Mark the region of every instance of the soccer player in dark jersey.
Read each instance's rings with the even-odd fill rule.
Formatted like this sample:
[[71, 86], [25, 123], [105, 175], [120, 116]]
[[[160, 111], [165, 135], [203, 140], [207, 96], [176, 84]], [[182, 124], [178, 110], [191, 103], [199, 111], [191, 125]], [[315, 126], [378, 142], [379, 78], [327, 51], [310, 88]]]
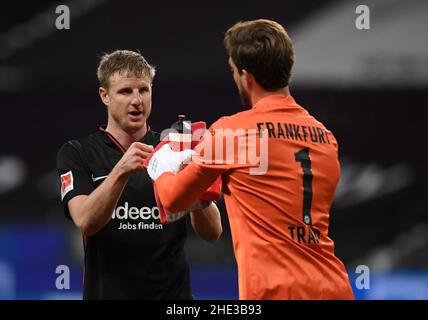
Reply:
[[[239, 277], [239, 298], [244, 299], [354, 299], [347, 272], [341, 260], [334, 254], [334, 242], [328, 235], [330, 209], [340, 174], [340, 167], [338, 159], [338, 144], [332, 132], [297, 103], [290, 94], [289, 86], [294, 58], [294, 49], [288, 34], [281, 25], [273, 21], [263, 19], [237, 23], [226, 32], [225, 46], [229, 55], [229, 65], [242, 100], [248, 109], [216, 121], [206, 133], [199, 147], [205, 156], [194, 156], [189, 164], [176, 175], [170, 170], [171, 162], [163, 161], [172, 153], [167, 144], [155, 152], [149, 163], [148, 172], [156, 182], [156, 189], [163, 205], [171, 211], [180, 210], [197, 199], [202, 191], [221, 175], [223, 182], [223, 191], [231, 229]], [[252, 139], [251, 132], [260, 138], [260, 145], [247, 143]], [[253, 158], [251, 150], [266, 150]], [[227, 150], [233, 150], [223, 162]], [[212, 159], [206, 156], [218, 153]], [[250, 160], [259, 157], [260, 162]]]
[[[151, 131], [147, 123], [151, 110], [152, 82], [156, 71], [141, 54], [131, 51], [121, 50], [102, 56], [97, 73], [100, 85], [99, 94], [107, 108], [108, 120], [106, 127], [100, 127], [96, 133], [64, 144], [58, 152], [57, 167], [61, 180], [61, 196], [66, 216], [72, 219], [83, 235], [84, 251], [84, 299], [192, 299], [188, 264], [185, 257], [184, 246], [186, 235], [185, 219], [164, 225], [160, 222], [151, 180], [143, 166], [144, 160], [160, 141], [160, 134]], [[209, 242], [216, 242], [222, 231], [220, 215], [215, 203], [211, 202], [204, 208], [190, 212], [191, 223], [196, 233]]]

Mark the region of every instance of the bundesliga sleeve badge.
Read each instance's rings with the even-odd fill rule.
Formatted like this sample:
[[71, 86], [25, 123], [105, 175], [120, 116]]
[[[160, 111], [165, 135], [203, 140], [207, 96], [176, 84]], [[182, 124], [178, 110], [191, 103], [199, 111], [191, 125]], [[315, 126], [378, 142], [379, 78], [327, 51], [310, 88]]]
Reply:
[[74, 189], [73, 180], [73, 176], [72, 171], [68, 171], [68, 172], [62, 175], [61, 176], [61, 200], [63, 200], [64, 196], [70, 191]]

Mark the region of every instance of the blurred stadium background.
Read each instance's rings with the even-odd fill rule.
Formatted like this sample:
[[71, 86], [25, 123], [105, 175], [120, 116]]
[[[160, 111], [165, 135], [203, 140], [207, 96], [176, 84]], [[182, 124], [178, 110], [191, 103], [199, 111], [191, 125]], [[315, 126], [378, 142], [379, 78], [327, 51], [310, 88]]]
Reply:
[[[100, 53], [116, 49], [139, 49], [158, 70], [154, 85], [153, 108], [150, 124], [154, 130], [161, 131], [175, 121], [177, 114], [186, 114], [191, 119], [212, 122], [219, 117], [240, 111], [239, 99], [227, 63], [227, 57], [222, 45], [223, 33], [236, 21], [263, 17], [277, 20], [287, 28], [295, 44], [297, 58], [291, 90], [296, 99], [330, 128], [338, 138], [342, 163], [342, 177], [331, 214], [330, 236], [336, 241], [336, 253], [346, 263], [357, 299], [428, 299], [428, 220], [425, 122], [428, 97], [428, 0], [373, 0], [259, 1], [134, 1], [128, 0], [32, 1], [3, 1], [0, 5], [0, 102], [1, 106], [0, 193], [0, 299], [81, 299], [83, 250], [80, 233], [63, 216], [55, 167], [56, 152], [64, 141], [91, 133], [105, 122], [105, 110], [98, 97], [95, 71]], [[191, 265], [192, 285], [197, 299], [237, 299], [236, 267], [224, 207], [222, 202], [225, 232], [221, 240], [213, 245], [205, 244], [189, 231], [187, 254]], [[69, 5], [71, 13], [71, 30], [55, 29], [55, 7], [61, 4]], [[55, 287], [57, 265], [70, 266], [71, 289], [59, 291]], [[361, 3], [370, 7], [370, 30], [357, 30], [355, 9]], [[367, 265], [370, 269], [370, 290], [360, 290], [355, 287], [357, 265]]]

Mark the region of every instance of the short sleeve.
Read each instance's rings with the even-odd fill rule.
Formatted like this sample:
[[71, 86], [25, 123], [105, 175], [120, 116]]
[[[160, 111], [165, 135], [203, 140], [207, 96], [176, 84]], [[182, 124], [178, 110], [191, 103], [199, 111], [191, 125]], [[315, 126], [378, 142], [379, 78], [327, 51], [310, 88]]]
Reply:
[[78, 141], [69, 141], [60, 148], [57, 155], [57, 171], [60, 178], [60, 185], [61, 197], [64, 207], [64, 212], [67, 217], [70, 218], [68, 203], [72, 198], [78, 195], [88, 195], [95, 189], [91, 179], [89, 170], [83, 158], [83, 151], [81, 145]]

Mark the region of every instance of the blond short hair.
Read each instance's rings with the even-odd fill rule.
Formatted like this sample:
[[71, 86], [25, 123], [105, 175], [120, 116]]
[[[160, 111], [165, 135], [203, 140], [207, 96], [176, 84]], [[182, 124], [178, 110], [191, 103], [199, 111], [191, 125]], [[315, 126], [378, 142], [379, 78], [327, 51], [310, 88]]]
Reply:
[[151, 66], [143, 56], [138, 52], [127, 50], [117, 50], [110, 53], [106, 53], [101, 57], [97, 72], [97, 76], [99, 81], [99, 85], [104, 88], [109, 89], [111, 76], [118, 72], [124, 74], [139, 77], [148, 76], [151, 82], [152, 82], [156, 72], [155, 67]]

